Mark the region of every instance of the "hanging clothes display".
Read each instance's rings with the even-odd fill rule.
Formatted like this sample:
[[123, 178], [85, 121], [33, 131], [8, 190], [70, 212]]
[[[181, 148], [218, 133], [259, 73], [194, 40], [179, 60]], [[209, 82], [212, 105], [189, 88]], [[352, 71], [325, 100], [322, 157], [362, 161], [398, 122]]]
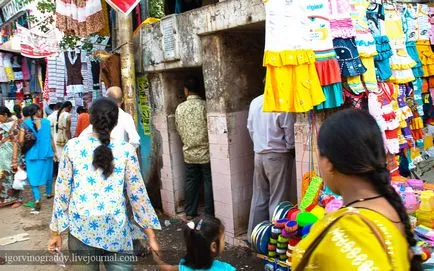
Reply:
[[118, 54], [113, 54], [106, 59], [100, 64], [101, 66], [101, 81], [104, 82], [106, 88], [111, 88], [109, 87], [116, 86], [121, 87], [120, 59], [120, 55]]
[[336, 54], [333, 48], [333, 42], [332, 38], [329, 17], [329, 6], [327, 0], [309, 0], [304, 2], [306, 5], [309, 26], [310, 38], [313, 50], [316, 58], [315, 65], [324, 94], [326, 98], [325, 102], [317, 106], [316, 109], [327, 109], [340, 107], [344, 103], [339, 65], [338, 63]]
[[266, 16], [266, 34], [265, 49], [263, 65], [267, 68], [266, 75], [264, 102], [264, 111], [269, 112], [285, 111], [286, 112], [306, 112], [325, 101], [325, 98], [315, 66], [315, 54], [311, 48], [308, 28], [306, 7], [299, 1], [269, 0], [265, 2]]
[[83, 79], [82, 70], [82, 66], [81, 53], [73, 51], [68, 51], [64, 53], [65, 55], [66, 70], [67, 78], [66, 83], [67, 93], [70, 94], [83, 93], [84, 91]]
[[78, 36], [82, 38], [86, 38], [90, 35], [101, 31], [104, 27], [104, 17], [101, 0], [56, 0], [56, 27], [62, 32]]

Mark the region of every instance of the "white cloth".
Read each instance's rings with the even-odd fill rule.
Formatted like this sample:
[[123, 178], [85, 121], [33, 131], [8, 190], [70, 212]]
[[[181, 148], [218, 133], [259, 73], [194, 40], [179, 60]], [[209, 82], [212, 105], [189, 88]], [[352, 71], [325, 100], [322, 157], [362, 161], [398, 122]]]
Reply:
[[57, 118], [58, 110], [53, 111], [47, 118], [50, 121], [51, 131], [54, 141], [56, 141], [56, 134], [57, 136], [56, 130]]
[[253, 100], [250, 105], [247, 127], [254, 145], [254, 149], [255, 153], [269, 153], [273, 152], [278, 153], [288, 152], [295, 147], [294, 130], [295, 114], [291, 113], [267, 113], [263, 112], [264, 95], [261, 95]]
[[[124, 141], [129, 143], [137, 149], [140, 145], [140, 137], [138, 133], [133, 119], [131, 115], [127, 113], [120, 108], [119, 109], [118, 123], [111, 133], [111, 138], [120, 141]], [[93, 126], [89, 125], [79, 136], [88, 136], [93, 134]]]
[[309, 34], [309, 25], [306, 8], [302, 1], [288, 0], [269, 0], [265, 2], [266, 16], [266, 34], [265, 51], [270, 51], [279, 52], [287, 50], [304, 49], [311, 49]]

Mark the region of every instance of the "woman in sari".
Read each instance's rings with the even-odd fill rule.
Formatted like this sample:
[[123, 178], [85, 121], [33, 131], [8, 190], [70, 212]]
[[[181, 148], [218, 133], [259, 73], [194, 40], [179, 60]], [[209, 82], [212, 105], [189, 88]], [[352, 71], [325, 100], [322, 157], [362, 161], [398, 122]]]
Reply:
[[68, 101], [63, 103], [61, 108], [60, 109], [57, 114], [56, 137], [55, 143], [56, 141], [57, 156], [61, 157], [63, 150], [64, 147], [68, 141], [72, 138], [71, 131], [71, 111], [73, 106], [71, 102]]
[[320, 155], [319, 162], [320, 171], [325, 184], [334, 192], [342, 196], [344, 201], [344, 207], [337, 211], [329, 214], [314, 225], [308, 236], [299, 243], [292, 253], [292, 270], [370, 270], [393, 271], [422, 270], [419, 252], [410, 225], [408, 216], [400, 197], [391, 185], [386, 162], [386, 155], [381, 131], [373, 117], [367, 111], [353, 110], [344, 110], [335, 114], [325, 121], [320, 130], [318, 138], [318, 146]]
[[0, 106], [0, 207], [10, 205], [14, 208], [18, 207], [22, 204], [21, 191], [13, 189], [14, 175], [18, 167], [19, 157], [19, 148], [18, 144], [19, 126], [16, 121], [9, 122], [10, 110], [4, 106]]
[[54, 141], [52, 140], [50, 122], [44, 118], [40, 118], [42, 114], [40, 107], [33, 103], [29, 108], [29, 118], [24, 121], [25, 126], [35, 135], [36, 141], [32, 147], [25, 153], [26, 164], [28, 180], [31, 186], [35, 202], [35, 208], [31, 211], [37, 213], [41, 210], [40, 198], [41, 198], [39, 187], [45, 185], [47, 198], [52, 198], [53, 166], [53, 160], [55, 156], [54, 147]]

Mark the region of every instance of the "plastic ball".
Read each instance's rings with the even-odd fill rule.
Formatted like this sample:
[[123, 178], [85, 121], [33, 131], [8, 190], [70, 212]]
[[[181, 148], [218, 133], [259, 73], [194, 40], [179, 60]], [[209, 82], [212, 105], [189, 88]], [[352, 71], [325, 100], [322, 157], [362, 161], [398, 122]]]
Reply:
[[422, 248], [422, 253], [421, 257], [423, 262], [424, 262], [431, 258], [431, 251], [427, 248]]
[[307, 212], [303, 212], [299, 214], [298, 213], [296, 220], [297, 224], [301, 227], [305, 227], [304, 226], [313, 224], [318, 221], [318, 218], [314, 215], [311, 213]]
[[326, 212], [325, 213], [325, 209], [319, 206], [317, 206], [310, 212], [315, 216], [316, 216], [319, 220], [323, 218], [324, 217]]

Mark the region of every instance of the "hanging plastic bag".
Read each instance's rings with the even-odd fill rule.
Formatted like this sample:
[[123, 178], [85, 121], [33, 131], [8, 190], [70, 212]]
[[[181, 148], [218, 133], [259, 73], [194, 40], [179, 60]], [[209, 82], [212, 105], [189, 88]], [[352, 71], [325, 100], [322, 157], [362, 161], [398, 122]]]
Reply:
[[24, 190], [24, 188], [26, 184], [27, 176], [27, 172], [20, 167], [19, 167], [17, 171], [14, 176], [13, 189], [18, 190]]

